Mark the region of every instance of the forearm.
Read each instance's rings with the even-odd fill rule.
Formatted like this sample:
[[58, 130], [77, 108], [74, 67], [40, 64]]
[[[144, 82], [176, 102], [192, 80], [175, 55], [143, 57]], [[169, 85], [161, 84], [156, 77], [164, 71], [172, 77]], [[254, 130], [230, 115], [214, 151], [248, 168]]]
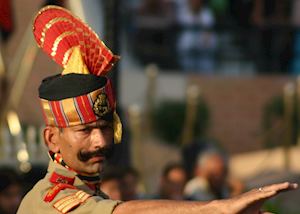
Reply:
[[163, 214], [200, 214], [198, 213], [205, 214], [212, 214], [224, 213], [218, 210], [220, 207], [216, 205], [219, 201], [205, 202], [197, 202], [181, 201], [159, 200], [136, 200], [122, 203], [115, 208], [113, 214], [141, 214], [139, 213], [148, 214], [158, 214], [156, 213]]

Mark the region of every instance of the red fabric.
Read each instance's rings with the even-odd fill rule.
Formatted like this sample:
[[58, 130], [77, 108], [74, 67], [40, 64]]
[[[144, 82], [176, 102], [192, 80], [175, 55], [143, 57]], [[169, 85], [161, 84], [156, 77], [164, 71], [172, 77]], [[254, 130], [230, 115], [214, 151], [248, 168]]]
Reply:
[[[95, 75], [105, 76], [109, 71], [114, 63], [118, 61], [119, 57], [113, 54], [98, 37], [94, 31], [81, 20], [78, 18], [73, 16], [69, 10], [55, 6], [49, 6], [41, 9], [34, 22], [34, 26], [33, 30], [34, 36], [37, 42], [50, 57], [61, 66], [65, 66], [64, 57], [66, 52], [71, 48], [80, 45], [81, 50], [84, 61], [88, 68], [89, 72]], [[74, 34], [66, 36], [65, 32], [71, 32]], [[44, 44], [42, 45], [41, 38], [44, 38]], [[44, 27], [50, 24], [49, 29]], [[57, 45], [57, 49], [52, 48]], [[55, 41], [59, 42], [56, 44], [53, 42]], [[65, 37], [62, 36], [63, 33]]]
[[111, 106], [113, 112], [115, 109], [115, 99], [113, 89], [112, 84], [110, 79], [106, 80], [108, 81], [105, 87], [105, 90], [108, 97], [110, 108]]
[[13, 28], [12, 14], [11, 5], [11, 0], [1, 0], [0, 7], [0, 27], [6, 32], [11, 32]]
[[83, 117], [85, 123], [91, 122], [92, 121], [96, 121], [96, 116], [93, 111], [91, 104], [89, 101], [88, 97], [85, 95], [75, 98], [78, 105], [80, 112]]
[[55, 172], [51, 175], [50, 180], [50, 182], [56, 184], [60, 183], [65, 184], [73, 185], [75, 178], [72, 178], [68, 177], [58, 174]]
[[68, 188], [71, 189], [75, 189], [77, 188], [69, 184], [60, 183], [56, 185], [51, 188], [48, 192], [44, 199], [45, 202], [51, 202], [61, 190]]
[[40, 105], [42, 110], [42, 114], [46, 125], [49, 125], [49, 122], [44, 110], [43, 107], [42, 101], [40, 99]]
[[61, 108], [59, 101], [50, 101], [50, 106], [51, 104], [52, 111], [54, 115], [58, 126], [63, 127], [67, 127], [67, 122], [63, 114], [64, 114], [62, 109]]

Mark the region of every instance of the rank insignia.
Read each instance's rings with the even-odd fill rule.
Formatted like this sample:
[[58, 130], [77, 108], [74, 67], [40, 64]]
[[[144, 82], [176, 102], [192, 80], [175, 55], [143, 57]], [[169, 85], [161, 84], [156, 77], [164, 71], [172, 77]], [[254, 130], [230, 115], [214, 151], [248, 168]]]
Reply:
[[50, 182], [55, 184], [62, 183], [73, 185], [75, 179], [74, 177], [72, 178], [73, 177], [68, 177], [58, 174], [55, 172], [51, 175]]
[[81, 190], [80, 190], [75, 193], [71, 195], [66, 196], [60, 199], [53, 204], [53, 207], [59, 211], [59, 212], [64, 214], [74, 209], [87, 200], [87, 199], [92, 196], [90, 195], [85, 192]]

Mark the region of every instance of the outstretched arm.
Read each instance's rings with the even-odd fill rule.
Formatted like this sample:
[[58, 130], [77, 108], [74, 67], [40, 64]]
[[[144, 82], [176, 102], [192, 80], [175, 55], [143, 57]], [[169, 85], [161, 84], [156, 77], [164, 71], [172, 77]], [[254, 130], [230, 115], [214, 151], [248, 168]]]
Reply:
[[259, 214], [261, 207], [266, 200], [278, 194], [283, 191], [296, 189], [298, 185], [286, 182], [284, 183], [274, 184], [258, 189], [254, 189], [239, 196], [230, 199], [222, 200], [217, 200], [209, 202], [193, 202], [181, 201], [159, 200], [137, 200], [133, 201], [125, 202], [117, 206], [112, 214], [141, 214], [139, 213], [148, 214], [195, 214], [193, 213], [209, 214], [213, 213], [215, 214], [222, 213], [235, 214], [233, 213], [252, 214]]

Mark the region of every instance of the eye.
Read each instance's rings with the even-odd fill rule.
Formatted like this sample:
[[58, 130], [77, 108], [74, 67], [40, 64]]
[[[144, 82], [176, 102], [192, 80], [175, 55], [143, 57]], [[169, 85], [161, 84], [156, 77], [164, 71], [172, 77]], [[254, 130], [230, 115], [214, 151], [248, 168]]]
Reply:
[[79, 130], [78, 131], [82, 133], [90, 133], [92, 129], [90, 127], [87, 127], [83, 128]]
[[106, 131], [114, 129], [113, 128], [112, 123], [104, 123], [106, 124], [102, 124], [98, 127], [103, 131]]

